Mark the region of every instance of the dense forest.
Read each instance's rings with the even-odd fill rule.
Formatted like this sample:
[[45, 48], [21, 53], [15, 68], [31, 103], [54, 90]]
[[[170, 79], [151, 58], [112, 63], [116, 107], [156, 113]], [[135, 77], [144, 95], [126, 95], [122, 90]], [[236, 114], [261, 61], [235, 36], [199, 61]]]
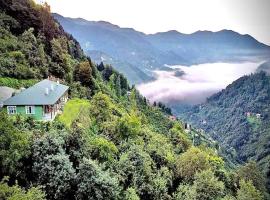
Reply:
[[[0, 111], [0, 199], [9, 200], [78, 199], [116, 199], [137, 200], [141, 199], [208, 200], [212, 199], [235, 200], [264, 199], [268, 198], [265, 186], [265, 179], [254, 161], [233, 169], [229, 167], [222, 157], [218, 155], [215, 146], [203, 141], [194, 143], [194, 137], [189, 133], [184, 131], [181, 121], [169, 119], [170, 110], [160, 103], [152, 105], [133, 87], [129, 86], [127, 79], [108, 65], [98, 64], [93, 63], [89, 57], [85, 56], [78, 43], [72, 36], [64, 32], [60, 25], [51, 17], [49, 5], [38, 5], [30, 0], [0, 0], [0, 84], [14, 88], [29, 87], [38, 81], [50, 76], [58, 78], [65, 84], [70, 86], [69, 94], [70, 98], [62, 114], [54, 122], [42, 122], [20, 116], [8, 116], [4, 111]], [[71, 105], [73, 110], [66, 109]]]
[[221, 146], [225, 155], [231, 160], [235, 160], [239, 162], [245, 162], [251, 159], [256, 161], [260, 166], [268, 177], [268, 188], [270, 185], [270, 147], [269, 145], [270, 137], [270, 77], [265, 72], [261, 72], [251, 75], [242, 77], [231, 84], [224, 90], [210, 97], [206, 103], [199, 105], [185, 111], [180, 114], [183, 118], [191, 122], [196, 126], [201, 128], [208, 132], [215, 139], [221, 142]]

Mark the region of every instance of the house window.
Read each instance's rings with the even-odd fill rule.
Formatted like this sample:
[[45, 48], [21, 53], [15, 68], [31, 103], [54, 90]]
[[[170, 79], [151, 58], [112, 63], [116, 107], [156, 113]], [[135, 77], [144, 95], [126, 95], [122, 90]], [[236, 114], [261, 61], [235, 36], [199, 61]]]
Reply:
[[26, 114], [35, 114], [35, 106], [27, 106], [25, 107], [26, 109]]
[[16, 114], [16, 106], [7, 106], [7, 110], [8, 114]]

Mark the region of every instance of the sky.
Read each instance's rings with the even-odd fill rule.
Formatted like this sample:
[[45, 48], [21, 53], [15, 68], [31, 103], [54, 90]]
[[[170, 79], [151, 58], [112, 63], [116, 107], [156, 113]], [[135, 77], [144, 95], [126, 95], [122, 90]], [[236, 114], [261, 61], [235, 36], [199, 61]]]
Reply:
[[122, 27], [129, 27], [145, 33], [151, 33], [162, 32], [172, 30], [176, 30], [183, 33], [191, 33], [200, 30], [218, 31], [224, 29], [228, 29], [236, 31], [242, 34], [250, 34], [261, 42], [270, 45], [270, 14], [269, 10], [270, 6], [270, 0], [36, 0], [37, 2], [46, 1], [51, 7], [52, 12], [60, 14], [66, 17], [70, 17], [75, 18], [80, 17], [92, 21], [107, 21]]

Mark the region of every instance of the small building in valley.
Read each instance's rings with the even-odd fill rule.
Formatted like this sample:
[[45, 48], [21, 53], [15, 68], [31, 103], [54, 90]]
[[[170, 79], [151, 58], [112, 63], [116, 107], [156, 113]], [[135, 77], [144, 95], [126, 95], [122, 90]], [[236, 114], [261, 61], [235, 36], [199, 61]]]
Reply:
[[49, 121], [54, 120], [55, 116], [62, 110], [62, 108], [67, 101], [68, 97], [68, 91], [69, 87], [58, 82], [51, 81], [47, 79], [39, 82], [31, 87], [26, 89], [4, 101], [3, 105], [9, 115], [13, 115], [20, 114], [24, 116], [30, 116], [37, 120]]

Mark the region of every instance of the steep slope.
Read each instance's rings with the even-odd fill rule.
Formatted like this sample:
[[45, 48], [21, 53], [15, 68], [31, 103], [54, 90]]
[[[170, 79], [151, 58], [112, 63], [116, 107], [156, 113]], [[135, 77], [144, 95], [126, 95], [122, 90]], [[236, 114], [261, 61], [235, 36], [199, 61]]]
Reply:
[[245, 76], [235, 81], [224, 90], [210, 97], [205, 104], [198, 105], [179, 114], [182, 118], [190, 122], [195, 126], [203, 129], [207, 132], [220, 143], [229, 158], [236, 159], [241, 162], [245, 162], [250, 159], [256, 160], [261, 166], [265, 172], [269, 172], [270, 154], [270, 148], [269, 144], [270, 138], [270, 76], [267, 76], [265, 72], [262, 72], [248, 76]]
[[[151, 106], [145, 98], [134, 88], [130, 88], [125, 77], [110, 66], [92, 64], [90, 58], [83, 54], [77, 42], [61, 29], [59, 25], [52, 19], [47, 5], [41, 6], [30, 0], [0, 0], [0, 32], [1, 36], [0, 55], [1, 66], [0, 83], [15, 87], [30, 86], [47, 75], [52, 75], [70, 87], [69, 92], [70, 99], [64, 107], [63, 114], [52, 122], [34, 121], [32, 117], [14, 116], [7, 115], [5, 110], [0, 111], [0, 199], [58, 200], [71, 199], [103, 199], [107, 200], [130, 199], [143, 200], [154, 199], [216, 199], [236, 197], [246, 192], [245, 197], [249, 199], [254, 196], [259, 200], [263, 198], [264, 187], [263, 178], [253, 162], [241, 168], [239, 173], [228, 171], [225, 163], [219, 155], [210, 140], [205, 137], [201, 140], [194, 129], [191, 134], [184, 131], [181, 122], [168, 115], [169, 109], [162, 104]], [[43, 59], [43, 64], [38, 62]]]

